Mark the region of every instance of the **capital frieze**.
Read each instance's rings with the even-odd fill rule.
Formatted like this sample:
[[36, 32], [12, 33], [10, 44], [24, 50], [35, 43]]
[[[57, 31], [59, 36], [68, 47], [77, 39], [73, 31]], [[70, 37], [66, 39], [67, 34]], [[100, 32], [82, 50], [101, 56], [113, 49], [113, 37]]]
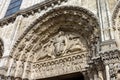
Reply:
[[115, 50], [111, 50], [99, 53], [99, 54], [101, 58], [104, 62], [106, 64], [115, 63], [116, 62], [120, 62], [119, 59], [120, 61], [120, 53], [119, 49], [113, 49]]

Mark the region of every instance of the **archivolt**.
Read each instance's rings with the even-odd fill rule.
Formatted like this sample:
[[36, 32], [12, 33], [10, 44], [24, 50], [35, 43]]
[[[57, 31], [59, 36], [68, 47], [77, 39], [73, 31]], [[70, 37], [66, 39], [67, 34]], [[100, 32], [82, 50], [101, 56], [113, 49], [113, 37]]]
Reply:
[[114, 32], [114, 37], [118, 48], [120, 48], [120, 41], [119, 43], [120, 39], [119, 35], [120, 31], [120, 0], [119, 0], [115, 7], [112, 17], [112, 21]]
[[[80, 34], [84, 36], [83, 37], [87, 38], [88, 41], [94, 41], [93, 38], [98, 37], [99, 35], [99, 29], [100, 31], [98, 21], [94, 14], [91, 12], [81, 7], [74, 7], [70, 6], [70, 7], [65, 6], [63, 7], [59, 7], [55, 9], [53, 9], [42, 16], [40, 17], [32, 23], [29, 27], [18, 40], [13, 49], [11, 53], [14, 58], [19, 56], [20, 58], [20, 54], [24, 47], [25, 51], [25, 52], [29, 52], [29, 50], [32, 51], [30, 50], [34, 51], [32, 47], [35, 43], [34, 44], [30, 44], [26, 46], [27, 41], [29, 41], [29, 42], [34, 40], [35, 39], [39, 39], [39, 35], [40, 37], [43, 32], [45, 35], [48, 33], [44, 32], [48, 29], [49, 29], [49, 33], [47, 34], [52, 33], [53, 28], [51, 27], [54, 26], [59, 26], [58, 29], [62, 28], [61, 26], [69, 25], [69, 27], [65, 27], [67, 31], [68, 30], [73, 30], [80, 33]], [[74, 29], [73, 25], [74, 25], [79, 28]], [[88, 42], [88, 44], [91, 43], [89, 42]], [[25, 56], [24, 58], [26, 58]], [[64, 24], [66, 25], [63, 25]], [[70, 27], [71, 26], [73, 27]], [[56, 29], [57, 31], [57, 28]]]
[[116, 16], [120, 16], [119, 12], [120, 14], [120, 1], [118, 1], [113, 11], [112, 18], [113, 25], [115, 25], [115, 19], [118, 17]]

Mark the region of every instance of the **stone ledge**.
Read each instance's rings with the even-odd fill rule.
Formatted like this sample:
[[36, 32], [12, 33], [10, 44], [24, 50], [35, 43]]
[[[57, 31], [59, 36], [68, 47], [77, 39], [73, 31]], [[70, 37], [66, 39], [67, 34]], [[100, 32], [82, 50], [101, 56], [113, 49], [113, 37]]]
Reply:
[[46, 10], [46, 8], [51, 6], [52, 7], [57, 4], [59, 4], [64, 1], [66, 2], [68, 0], [47, 0], [45, 1], [40, 3], [32, 6], [23, 10], [21, 10], [10, 16], [4, 18], [0, 20], [0, 24], [1, 28], [3, 25], [7, 25], [12, 22], [12, 24], [15, 20], [17, 16], [22, 15], [25, 17], [30, 16], [28, 15], [33, 15], [34, 13], [39, 12], [42, 10]]

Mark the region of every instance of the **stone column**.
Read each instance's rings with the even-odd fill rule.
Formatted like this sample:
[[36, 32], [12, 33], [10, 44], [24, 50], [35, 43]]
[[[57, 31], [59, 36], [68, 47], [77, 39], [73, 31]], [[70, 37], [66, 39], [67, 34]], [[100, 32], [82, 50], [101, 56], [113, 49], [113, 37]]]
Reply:
[[84, 78], [84, 80], [89, 80], [88, 73], [87, 71], [83, 72], [82, 71]]
[[[12, 59], [10, 59], [9, 62], [10, 64], [7, 71], [7, 76], [13, 76], [15, 75], [11, 75], [11, 68], [14, 66], [15, 67], [14, 63], [15, 65], [15, 61]], [[12, 71], [13, 71], [13, 70], [12, 69]]]
[[94, 78], [93, 71], [91, 70], [88, 71], [89, 80], [94, 80]]
[[109, 65], [107, 65], [105, 66], [106, 74], [106, 80], [110, 80], [109, 68]]
[[94, 72], [94, 80], [98, 80], [98, 77], [97, 72]]
[[103, 76], [103, 72], [102, 71], [98, 71], [98, 75], [100, 79], [100, 80], [104, 80]]

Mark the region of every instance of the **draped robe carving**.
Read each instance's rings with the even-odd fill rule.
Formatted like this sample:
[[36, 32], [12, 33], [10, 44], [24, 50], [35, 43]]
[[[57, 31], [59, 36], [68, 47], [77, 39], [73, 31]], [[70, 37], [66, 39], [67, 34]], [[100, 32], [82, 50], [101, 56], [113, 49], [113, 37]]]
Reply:
[[74, 33], [70, 34], [72, 33], [66, 33], [63, 31], [59, 31], [61, 32], [57, 32], [59, 33], [57, 34], [48, 40], [48, 42], [46, 42], [38, 52], [39, 55], [37, 55], [37, 60], [39, 60], [47, 58], [55, 58], [60, 56], [69, 54], [74, 53], [78, 53], [82, 51], [86, 51], [87, 50], [85, 44], [86, 46], [85, 42], [82, 41], [82, 37]]

